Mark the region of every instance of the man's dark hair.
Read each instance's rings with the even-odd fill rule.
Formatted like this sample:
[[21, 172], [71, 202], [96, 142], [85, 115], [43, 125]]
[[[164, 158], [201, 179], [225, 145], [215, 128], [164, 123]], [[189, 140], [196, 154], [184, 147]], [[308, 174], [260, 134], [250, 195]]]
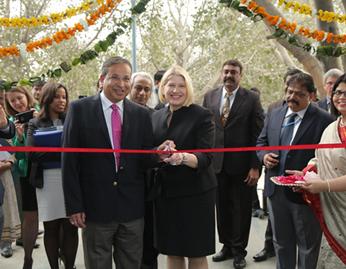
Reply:
[[117, 56], [107, 59], [103, 64], [101, 70], [101, 76], [106, 76], [110, 67], [116, 64], [127, 64], [130, 68], [132, 72], [132, 66], [130, 62], [126, 59], [122, 57], [118, 56]]
[[46, 84], [46, 81], [44, 80], [39, 80], [35, 81], [32, 85], [32, 87], [36, 87], [41, 88]]
[[296, 74], [301, 73], [303, 72], [299, 69], [295, 68], [288, 68], [283, 78], [284, 82], [286, 82], [287, 77], [292, 76], [294, 76]]
[[331, 114], [335, 116], [339, 116], [341, 114], [336, 108], [333, 101], [333, 98], [336, 90], [341, 83], [345, 83], [346, 85], [346, 73], [345, 73], [339, 77], [336, 81], [333, 87], [332, 93], [331, 96]]
[[314, 85], [313, 78], [309, 75], [303, 72], [299, 72], [291, 77], [290, 78], [287, 83], [287, 86], [294, 85], [292, 84], [297, 84], [304, 88], [310, 93], [316, 92], [315, 86]]
[[163, 76], [166, 71], [167, 70], [161, 70], [157, 71], [154, 75], [154, 78], [155, 84], [161, 81], [161, 80]]
[[222, 68], [227, 65], [231, 65], [234, 66], [239, 67], [240, 71], [240, 72], [242, 75], [243, 67], [239, 60], [235, 59], [231, 59], [226, 61], [225, 61], [222, 66]]

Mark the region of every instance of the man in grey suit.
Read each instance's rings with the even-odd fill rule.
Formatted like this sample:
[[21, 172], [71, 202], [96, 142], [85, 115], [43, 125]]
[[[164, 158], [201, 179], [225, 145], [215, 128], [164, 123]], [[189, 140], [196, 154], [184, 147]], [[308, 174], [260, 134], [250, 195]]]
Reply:
[[325, 110], [329, 112], [330, 113], [331, 112], [330, 107], [331, 109], [331, 103], [330, 105], [331, 100], [331, 96], [333, 87], [336, 81], [343, 73], [342, 71], [336, 68], [334, 68], [329, 70], [324, 74], [323, 79], [323, 83], [324, 89], [326, 93], [326, 97], [318, 101], [317, 103], [320, 108]]
[[[227, 153], [214, 153], [213, 164], [218, 180], [217, 205], [217, 224], [220, 242], [223, 244], [223, 248], [213, 258], [213, 262], [220, 262], [234, 257], [233, 264], [235, 268], [244, 268], [246, 265], [245, 257], [247, 253], [246, 249], [248, 242], [250, 228], [251, 224], [252, 202], [252, 188], [257, 182], [259, 177], [261, 166], [255, 152], [232, 152]], [[203, 105], [213, 111], [216, 128], [215, 141], [215, 147], [219, 148], [230, 147], [242, 147], [255, 146], [257, 138], [263, 126], [263, 110], [259, 99], [259, 95], [240, 86], [240, 81], [242, 76], [243, 68], [241, 64], [238, 60], [228, 60], [223, 64], [221, 76], [224, 85], [209, 92], [205, 95]]]
[[[83, 229], [83, 238], [85, 250], [85, 260], [88, 269], [112, 269], [112, 256], [117, 269], [139, 269], [141, 264], [144, 221], [144, 171], [156, 161], [154, 157], [150, 155], [109, 153], [63, 153], [63, 182], [67, 213], [72, 224]], [[81, 99], [71, 103], [65, 122], [63, 143], [64, 147], [119, 149], [152, 149], [153, 137], [150, 115], [147, 109], [125, 98], [130, 91], [131, 65], [129, 61], [120, 57], [112, 57], [103, 63], [100, 80], [103, 86], [103, 91], [97, 95]]]
[[[302, 170], [307, 164], [310, 159], [314, 157], [314, 149], [309, 150], [271, 151], [258, 151], [258, 157], [266, 167], [265, 185], [264, 194], [269, 197], [268, 202], [269, 214], [272, 226], [274, 246], [277, 258], [277, 269], [296, 268], [298, 246], [298, 269], [312, 269], [316, 268], [320, 245], [321, 235], [321, 230], [318, 222], [309, 206], [304, 202], [300, 193], [293, 192], [291, 188], [274, 185], [270, 178], [274, 176], [285, 175], [285, 170]], [[257, 146], [295, 145], [300, 144], [318, 144], [324, 129], [334, 120], [328, 113], [311, 104], [314, 88], [312, 77], [304, 73], [299, 73], [288, 79], [286, 95], [286, 105], [277, 108], [267, 115], [264, 127], [257, 141]]]

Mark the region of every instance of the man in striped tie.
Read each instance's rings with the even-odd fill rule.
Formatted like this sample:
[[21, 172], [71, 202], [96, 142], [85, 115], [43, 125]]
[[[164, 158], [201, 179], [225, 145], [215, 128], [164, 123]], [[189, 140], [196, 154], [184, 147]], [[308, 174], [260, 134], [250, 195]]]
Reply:
[[[268, 207], [273, 233], [273, 239], [277, 260], [277, 269], [286, 268], [311, 269], [316, 268], [320, 245], [321, 235], [321, 230], [318, 222], [309, 206], [303, 201], [301, 193], [293, 192], [290, 187], [278, 186], [270, 181], [270, 177], [275, 176], [285, 175], [287, 170], [302, 170], [307, 164], [310, 159], [314, 157], [314, 149], [307, 150], [258, 151], [258, 156], [266, 168], [264, 195], [268, 197]], [[285, 146], [303, 144], [318, 144], [323, 131], [333, 120], [331, 116], [311, 102], [315, 90], [313, 81], [310, 75], [303, 73], [298, 73], [290, 78], [287, 83], [286, 104], [273, 110], [266, 118], [264, 127], [257, 141], [257, 146], [276, 146], [281, 145]], [[298, 260], [297, 257], [297, 247], [298, 249]]]

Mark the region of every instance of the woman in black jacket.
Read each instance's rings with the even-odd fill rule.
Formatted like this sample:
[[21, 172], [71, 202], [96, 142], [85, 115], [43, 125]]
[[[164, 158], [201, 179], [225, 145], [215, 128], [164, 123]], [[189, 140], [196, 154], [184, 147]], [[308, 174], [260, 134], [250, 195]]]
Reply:
[[[64, 256], [65, 268], [73, 269], [78, 245], [78, 233], [77, 228], [72, 225], [66, 215], [64, 198], [62, 186], [61, 165], [61, 153], [35, 152], [31, 152], [28, 156], [31, 163], [31, 168], [29, 180], [37, 187], [36, 191], [39, 215], [39, 220], [43, 221], [45, 233], [44, 234], [44, 243], [49, 262], [52, 269], [59, 269], [59, 255]], [[27, 146], [37, 146], [38, 141], [35, 132], [52, 129], [61, 130], [64, 122], [64, 117], [68, 104], [68, 94], [67, 90], [63, 85], [53, 82], [48, 82], [43, 88], [40, 103], [41, 108], [38, 117], [29, 122], [27, 137]], [[44, 146], [59, 146], [62, 144], [54, 145], [49, 140], [47, 145], [42, 145], [41, 141], [39, 145]]]
[[[160, 183], [160, 193], [155, 203], [157, 246], [159, 252], [168, 256], [168, 269], [176, 269], [185, 268], [185, 257], [188, 257], [188, 269], [204, 269], [208, 268], [206, 256], [215, 252], [215, 197], [216, 179], [211, 164], [211, 154], [199, 152], [195, 153], [184, 152], [160, 156], [164, 163], [157, 173], [157, 179]], [[193, 93], [190, 77], [184, 69], [178, 66], [174, 66], [165, 73], [161, 82], [159, 95], [162, 102], [169, 103], [166, 107], [154, 113], [152, 117], [155, 144], [160, 145], [165, 142], [165, 148], [159, 147], [160, 150], [180, 150], [207, 149], [213, 147], [215, 130], [211, 112], [199, 106], [192, 103]]]

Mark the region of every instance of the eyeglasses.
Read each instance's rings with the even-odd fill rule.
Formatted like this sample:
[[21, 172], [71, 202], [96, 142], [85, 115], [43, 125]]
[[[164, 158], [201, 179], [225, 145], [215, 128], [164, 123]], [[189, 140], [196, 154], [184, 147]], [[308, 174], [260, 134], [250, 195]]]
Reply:
[[338, 89], [334, 91], [334, 96], [337, 97], [341, 97], [342, 96], [346, 98], [346, 91], [338, 90]]

